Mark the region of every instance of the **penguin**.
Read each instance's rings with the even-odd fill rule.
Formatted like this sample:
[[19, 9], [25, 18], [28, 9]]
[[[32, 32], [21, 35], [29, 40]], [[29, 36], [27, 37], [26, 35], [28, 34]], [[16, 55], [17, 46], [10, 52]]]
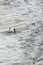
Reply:
[[16, 33], [15, 27], [14, 29], [14, 33]]
[[9, 28], [9, 32], [11, 29], [12, 28]]

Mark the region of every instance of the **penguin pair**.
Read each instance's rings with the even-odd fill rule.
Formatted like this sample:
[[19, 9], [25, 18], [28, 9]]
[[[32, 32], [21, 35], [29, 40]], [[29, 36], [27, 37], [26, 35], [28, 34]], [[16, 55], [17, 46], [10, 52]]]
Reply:
[[[15, 28], [13, 29], [14, 33], [16, 33], [16, 29]], [[9, 31], [11, 31], [11, 28], [9, 28]]]

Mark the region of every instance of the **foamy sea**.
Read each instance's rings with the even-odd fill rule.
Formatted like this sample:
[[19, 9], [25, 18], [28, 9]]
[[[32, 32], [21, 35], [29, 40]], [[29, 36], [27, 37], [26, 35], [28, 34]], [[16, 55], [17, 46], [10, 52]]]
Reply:
[[[0, 0], [0, 65], [43, 65], [43, 0]], [[11, 31], [13, 32], [9, 33], [9, 27], [10, 28], [11, 28], [10, 32]], [[14, 27], [16, 29], [16, 33], [14, 33]]]

